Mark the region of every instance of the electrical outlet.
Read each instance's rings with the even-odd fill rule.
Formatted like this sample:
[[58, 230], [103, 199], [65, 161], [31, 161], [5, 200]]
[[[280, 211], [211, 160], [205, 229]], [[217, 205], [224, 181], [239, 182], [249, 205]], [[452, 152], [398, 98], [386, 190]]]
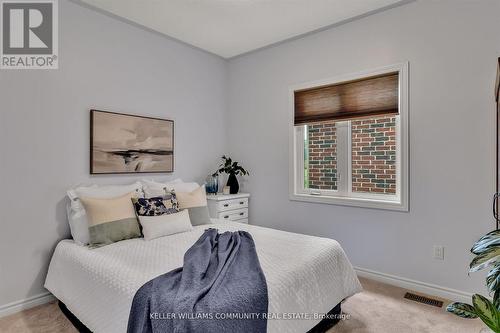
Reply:
[[434, 259], [440, 260], [444, 260], [444, 248], [443, 246], [439, 246], [435, 245], [434, 248]]

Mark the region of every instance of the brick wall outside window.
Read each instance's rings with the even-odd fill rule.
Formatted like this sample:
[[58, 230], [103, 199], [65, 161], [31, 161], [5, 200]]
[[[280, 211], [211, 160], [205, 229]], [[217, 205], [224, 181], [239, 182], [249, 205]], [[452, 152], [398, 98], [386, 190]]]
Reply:
[[352, 180], [353, 192], [392, 194], [396, 194], [396, 148], [395, 117], [384, 117], [353, 121], [351, 122], [352, 142]]
[[336, 150], [336, 139], [337, 141], [335, 122], [327, 123], [308, 125], [308, 168], [306, 178], [306, 187], [317, 189], [337, 190]]
[[[396, 176], [395, 117], [380, 117], [375, 118], [351, 121], [352, 143], [352, 183], [354, 192], [389, 194], [396, 194]], [[316, 124], [308, 126], [306, 153], [308, 168], [305, 175], [306, 188], [332, 190], [337, 190], [336, 145], [337, 140], [335, 122]]]

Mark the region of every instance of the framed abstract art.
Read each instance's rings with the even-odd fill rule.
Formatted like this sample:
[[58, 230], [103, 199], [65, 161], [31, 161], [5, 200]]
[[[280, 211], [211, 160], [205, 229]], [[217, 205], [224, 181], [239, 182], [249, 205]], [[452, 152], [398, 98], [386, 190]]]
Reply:
[[148, 117], [96, 110], [90, 110], [90, 174], [146, 173], [166, 173], [173, 172], [174, 166], [174, 124], [172, 120]]

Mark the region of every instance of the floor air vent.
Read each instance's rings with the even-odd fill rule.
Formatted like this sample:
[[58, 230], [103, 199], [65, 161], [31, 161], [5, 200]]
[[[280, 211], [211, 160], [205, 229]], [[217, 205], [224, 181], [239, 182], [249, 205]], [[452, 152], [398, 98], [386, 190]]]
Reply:
[[438, 307], [442, 307], [443, 306], [443, 302], [441, 301], [426, 297], [407, 292], [404, 297], [404, 298], [421, 303], [429, 305]]

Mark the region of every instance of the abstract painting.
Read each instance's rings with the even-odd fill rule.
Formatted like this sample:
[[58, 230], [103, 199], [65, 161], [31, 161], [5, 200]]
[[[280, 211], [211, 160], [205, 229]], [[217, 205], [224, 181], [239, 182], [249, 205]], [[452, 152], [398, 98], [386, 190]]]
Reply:
[[90, 115], [91, 137], [90, 168], [91, 174], [130, 173], [146, 173], [173, 172], [174, 160], [174, 122], [171, 120], [138, 116], [97, 110], [91, 110]]

